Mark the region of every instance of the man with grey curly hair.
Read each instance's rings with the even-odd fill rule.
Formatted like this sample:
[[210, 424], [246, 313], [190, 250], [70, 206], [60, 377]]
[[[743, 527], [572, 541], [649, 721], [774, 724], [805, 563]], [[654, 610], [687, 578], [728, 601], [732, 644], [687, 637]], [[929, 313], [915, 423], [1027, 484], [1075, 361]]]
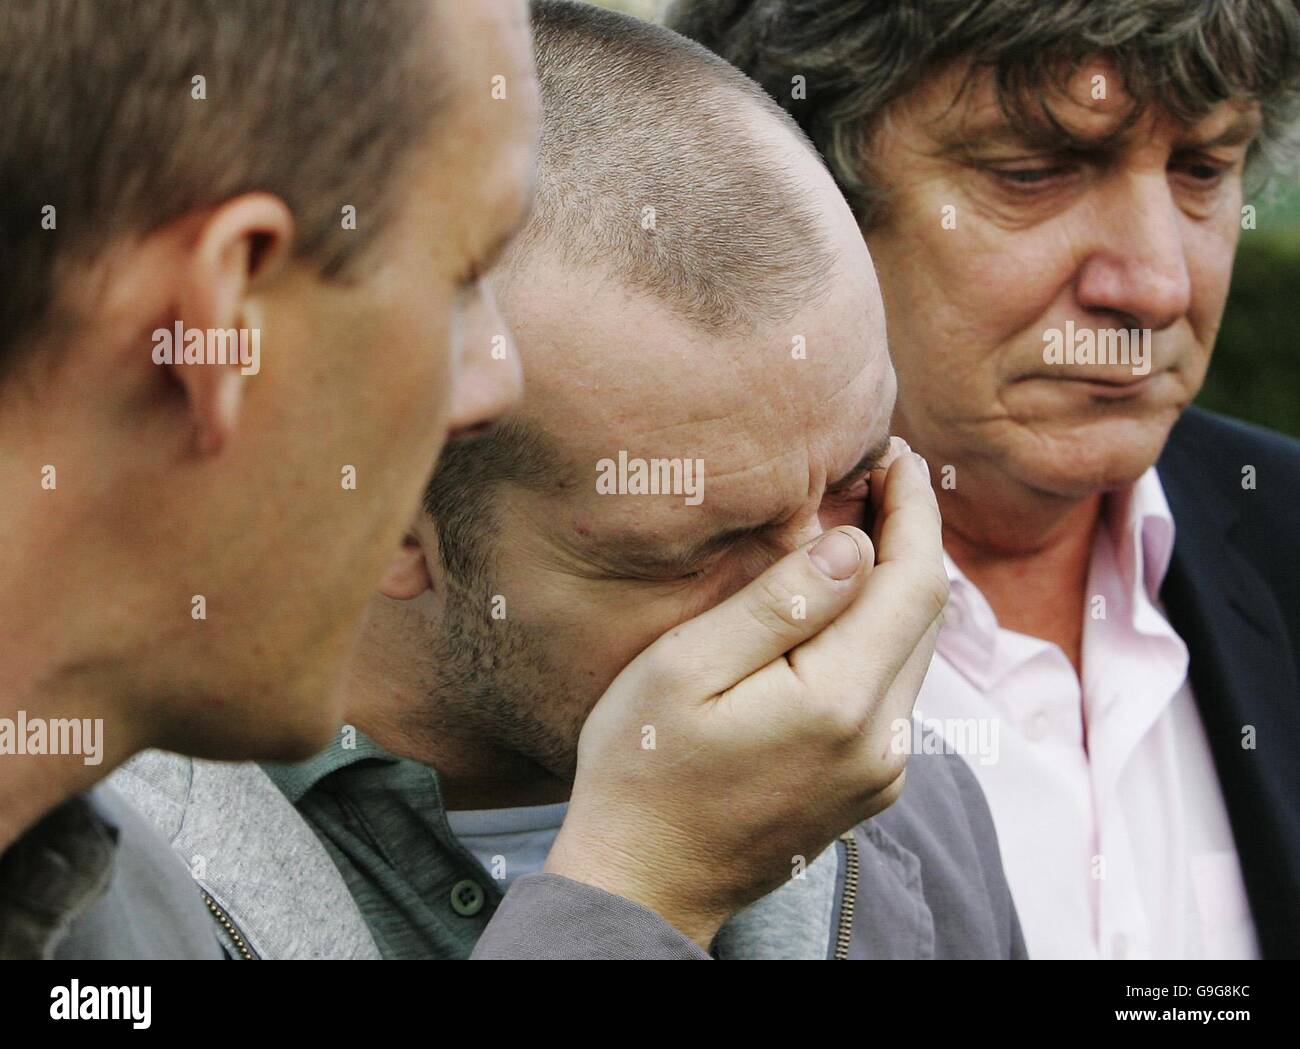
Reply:
[[810, 133], [849, 200], [878, 267], [900, 387], [893, 428], [929, 461], [939, 492], [953, 598], [918, 709], [931, 716], [988, 719], [1002, 726], [1000, 761], [971, 764], [989, 798], [1030, 953], [1037, 957], [1239, 957], [1300, 955], [1300, 702], [1300, 570], [1293, 555], [1300, 446], [1286, 438], [1190, 408], [1210, 363], [1241, 230], [1254, 228], [1250, 191], [1291, 155], [1300, 73], [1300, 15], [1293, 0], [1109, 0], [1047, 4], [1002, 0], [677, 0], [665, 19], [754, 77]]

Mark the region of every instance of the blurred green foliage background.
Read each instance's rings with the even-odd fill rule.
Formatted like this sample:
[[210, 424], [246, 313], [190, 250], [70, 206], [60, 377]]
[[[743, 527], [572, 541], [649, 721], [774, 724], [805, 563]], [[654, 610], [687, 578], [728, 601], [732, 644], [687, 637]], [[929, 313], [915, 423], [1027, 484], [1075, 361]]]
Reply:
[[[1197, 403], [1211, 409], [1300, 437], [1300, 186], [1273, 190], [1272, 195], [1256, 201], [1256, 229], [1243, 230], [1231, 290], [1209, 374]], [[667, 0], [595, 0], [603, 6], [653, 20], [663, 12]]]
[[1257, 205], [1257, 229], [1242, 231], [1230, 295], [1206, 384], [1198, 400], [1200, 405], [1300, 437], [1300, 188], [1293, 188], [1270, 202]]

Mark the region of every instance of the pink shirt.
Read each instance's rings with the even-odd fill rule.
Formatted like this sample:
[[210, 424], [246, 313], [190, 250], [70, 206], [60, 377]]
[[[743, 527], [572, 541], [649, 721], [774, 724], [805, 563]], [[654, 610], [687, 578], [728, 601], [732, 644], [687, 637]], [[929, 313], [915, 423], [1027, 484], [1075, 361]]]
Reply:
[[1154, 467], [1127, 492], [1108, 497], [1090, 565], [1082, 647], [1082, 683], [1059, 646], [1001, 628], [981, 592], [947, 559], [952, 593], [937, 651], [915, 709], [963, 750], [988, 799], [1031, 958], [1257, 958], [1258, 947], [1221, 790], [1187, 676], [1188, 649], [1164, 617], [1158, 595], [1174, 547], [1174, 522]]

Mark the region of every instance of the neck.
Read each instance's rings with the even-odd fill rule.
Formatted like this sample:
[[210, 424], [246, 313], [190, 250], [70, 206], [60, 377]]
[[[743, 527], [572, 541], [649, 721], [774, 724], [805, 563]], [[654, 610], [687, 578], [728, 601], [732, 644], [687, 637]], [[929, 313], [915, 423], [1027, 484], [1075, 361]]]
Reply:
[[573, 779], [561, 777], [500, 742], [465, 729], [464, 719], [451, 714], [444, 716], [436, 709], [418, 675], [394, 675], [394, 668], [368, 668], [364, 659], [356, 662], [348, 694], [349, 719], [376, 744], [396, 756], [413, 760], [436, 770], [443, 799], [449, 810], [490, 809], [547, 804], [568, 800]]
[[[978, 465], [957, 465], [957, 487], [945, 490], [936, 476], [936, 492], [943, 517], [944, 548], [950, 557], [985, 597], [1003, 628], [1056, 643], [1080, 672], [1086, 590], [1095, 535], [1101, 520], [1103, 497], [1099, 492], [1075, 499], [1037, 491], [1001, 475], [986, 476]], [[924, 457], [928, 453], [912, 444]]]
[[492, 742], [462, 738], [450, 739], [444, 737], [445, 746], [422, 761], [438, 770], [440, 787], [448, 810], [477, 810], [542, 805], [568, 801], [573, 781], [555, 775], [526, 757]]
[[[0, 464], [0, 489], [15, 496], [0, 502], [0, 533], [9, 549], [21, 554], [7, 558], [0, 574], [0, 773], [0, 854], [51, 810], [92, 786], [138, 749], [150, 744], [138, 741], [136, 720], [116, 698], [130, 692], [115, 686], [113, 671], [98, 658], [111, 635], [93, 609], [93, 574], [71, 554], [72, 530], [58, 516], [60, 494], [40, 489], [41, 462], [17, 453], [23, 442], [11, 432], [0, 434], [0, 446], [6, 450]], [[48, 446], [44, 454], [63, 464], [72, 457], [57, 458]], [[53, 754], [51, 750], [80, 749], [81, 754]], [[11, 422], [26, 423], [10, 410]], [[28, 500], [16, 493], [35, 491]]]
[[394, 755], [416, 761], [436, 770], [443, 799], [448, 810], [491, 809], [548, 804], [569, 800], [571, 781], [555, 775], [531, 760], [494, 742], [457, 734], [446, 724], [410, 729], [375, 719], [363, 724], [358, 721], [358, 727], [377, 744]]
[[[121, 709], [94, 676], [71, 663], [38, 667], [18, 653], [47, 651], [30, 642], [30, 637], [22, 637], [0, 657], [0, 681], [6, 682], [6, 691], [0, 698], [0, 736], [6, 741], [0, 763], [0, 854], [50, 811], [93, 786], [134, 753], [151, 745], [127, 710]], [[21, 621], [12, 611], [20, 606], [26, 616], [32, 609], [6, 601], [0, 607], [10, 610], [4, 617], [7, 622]], [[80, 753], [51, 753], [74, 748]]]
[[[102, 610], [95, 607], [96, 570], [103, 571], [103, 563], [79, 545], [79, 522], [74, 498], [46, 480], [47, 462], [82, 478], [93, 473], [76, 449], [57, 444], [58, 424], [22, 397], [9, 397], [2, 402], [0, 446], [0, 532], [9, 553], [0, 569], [0, 854], [50, 811], [95, 784], [136, 749], [136, 723], [116, 698], [130, 693], [114, 686], [112, 670], [101, 662], [114, 633], [102, 621]], [[63, 749], [81, 749], [82, 754], [53, 754]], [[86, 739], [87, 718], [93, 735]]]

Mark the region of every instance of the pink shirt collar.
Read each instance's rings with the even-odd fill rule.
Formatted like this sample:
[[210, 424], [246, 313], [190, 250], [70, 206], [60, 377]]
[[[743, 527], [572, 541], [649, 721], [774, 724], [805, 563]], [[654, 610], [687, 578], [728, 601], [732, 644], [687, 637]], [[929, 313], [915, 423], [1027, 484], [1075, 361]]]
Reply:
[[[1128, 594], [1132, 629], [1142, 634], [1157, 634], [1169, 629], [1158, 609], [1159, 593], [1171, 560], [1175, 534], [1173, 517], [1155, 467], [1150, 467], [1130, 488], [1106, 495], [1103, 507], [1103, 527], [1108, 530], [1116, 555], [1116, 565], [1124, 591]], [[1018, 663], [1034, 656], [1037, 648], [1052, 649], [1049, 643], [1021, 635], [1011, 635], [1021, 642], [1016, 653], [998, 650], [1007, 644], [1009, 634], [1000, 632], [996, 615], [982, 594], [945, 551], [944, 560], [951, 586], [949, 603], [937, 645], [941, 654], [982, 690], [989, 688], [1010, 661]]]

